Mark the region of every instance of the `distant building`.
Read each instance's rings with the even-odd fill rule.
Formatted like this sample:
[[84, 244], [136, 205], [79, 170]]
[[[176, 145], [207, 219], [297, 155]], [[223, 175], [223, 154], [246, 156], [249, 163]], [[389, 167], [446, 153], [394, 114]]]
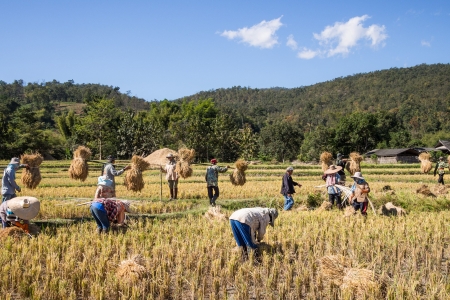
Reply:
[[439, 141], [435, 147], [435, 150], [438, 151], [442, 151], [444, 153], [449, 154], [450, 152], [450, 141], [440, 140]]
[[371, 158], [372, 154], [377, 156], [377, 163], [383, 164], [384, 163], [415, 163], [419, 162], [418, 157], [421, 152], [413, 148], [404, 148], [400, 149], [375, 149], [366, 153], [365, 152], [366, 161], [373, 161]]

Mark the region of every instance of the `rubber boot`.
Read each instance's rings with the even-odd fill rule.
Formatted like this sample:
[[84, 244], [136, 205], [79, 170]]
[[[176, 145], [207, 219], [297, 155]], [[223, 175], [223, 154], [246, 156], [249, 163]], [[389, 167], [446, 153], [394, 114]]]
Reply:
[[170, 189], [170, 199], [168, 200], [173, 200], [174, 194], [173, 189]]
[[179, 189], [175, 188], [173, 190], [173, 195], [174, 195], [173, 199], [176, 200], [177, 198], [177, 190]]

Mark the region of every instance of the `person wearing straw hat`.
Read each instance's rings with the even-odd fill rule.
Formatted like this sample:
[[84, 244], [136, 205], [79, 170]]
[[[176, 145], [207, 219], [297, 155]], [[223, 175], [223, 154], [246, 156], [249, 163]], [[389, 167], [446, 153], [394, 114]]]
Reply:
[[286, 170], [286, 172], [283, 177], [282, 180], [281, 194], [283, 195], [285, 200], [284, 205], [284, 210], [286, 211], [291, 209], [294, 203], [293, 195], [295, 192], [294, 186], [298, 186], [301, 187], [302, 185], [292, 180], [293, 167], [289, 166]]
[[341, 209], [341, 192], [339, 188], [334, 185], [338, 184], [340, 182], [340, 178], [339, 171], [342, 170], [342, 167], [333, 165], [330, 165], [328, 169], [323, 173], [326, 177], [325, 179], [327, 190], [329, 197], [329, 201], [333, 207], [335, 201], [338, 208], [339, 209]]
[[16, 172], [18, 169], [24, 167], [28, 169], [29, 168], [28, 164], [20, 164], [19, 158], [13, 157], [7, 167], [5, 168], [2, 179], [2, 188], [1, 192], [2, 196], [2, 202], [9, 200], [16, 197], [16, 191], [21, 193], [21, 188], [17, 184], [15, 180]]
[[448, 165], [444, 162], [444, 158], [441, 156], [435, 167], [434, 174], [435, 177], [437, 173], [439, 174], [438, 183], [444, 185], [444, 179], [445, 169], [447, 166]]
[[229, 167], [230, 166], [222, 167], [217, 166], [217, 160], [213, 158], [210, 161], [212, 165], [208, 167], [206, 171], [205, 178], [207, 185], [208, 196], [210, 201], [210, 205], [214, 207], [216, 204], [215, 202], [219, 196], [218, 177], [218, 172], [222, 173], [227, 171]]
[[176, 200], [177, 198], [178, 186], [178, 181], [179, 177], [177, 172], [175, 172], [176, 167], [176, 163], [175, 156], [171, 153], [170, 153], [165, 157], [169, 160], [163, 169], [162, 165], [161, 168], [160, 166], [161, 172], [166, 173], [166, 179], [168, 182], [168, 184], [170, 192], [170, 199], [168, 200]]
[[107, 180], [105, 176], [99, 176], [98, 179], [98, 183], [94, 198], [94, 199], [105, 198], [112, 198], [114, 194], [114, 192], [112, 188], [113, 183], [112, 180], [108, 179]]
[[356, 172], [353, 176], [350, 177], [354, 179], [354, 182], [350, 190], [352, 194], [350, 195], [349, 200], [352, 204], [355, 210], [356, 211], [360, 210], [362, 215], [367, 216], [368, 200], [367, 194], [370, 192], [370, 188], [368, 184], [360, 172]]
[[0, 206], [0, 215], [2, 222], [2, 228], [8, 228], [6, 227], [16, 226], [21, 228], [28, 232], [29, 221], [37, 216], [39, 212], [40, 208], [40, 203], [38, 199], [33, 197], [25, 196], [13, 198], [4, 202]]
[[120, 226], [126, 226], [126, 219], [125, 212], [131, 213], [130, 201], [126, 200], [119, 200], [107, 199], [103, 198], [101, 199], [94, 199], [90, 207], [90, 211], [95, 220], [97, 224], [97, 233], [108, 233], [112, 223], [118, 224]]
[[116, 197], [115, 184], [115, 176], [118, 176], [122, 174], [127, 170], [131, 168], [131, 166], [127, 166], [122, 169], [118, 171], [116, 171], [114, 166], [115, 160], [115, 156], [111, 155], [110, 154], [107, 158], [108, 162], [104, 165], [102, 172], [102, 175], [106, 177], [104, 178], [112, 181], [112, 187], [111, 187], [113, 191], [113, 197]]
[[256, 243], [262, 241], [266, 231], [267, 226], [270, 225], [274, 228], [274, 223], [278, 215], [278, 211], [273, 208], [267, 208], [256, 207], [252, 208], [246, 208], [240, 209], [232, 213], [232, 214], [229, 218], [233, 234], [237, 245], [241, 250], [245, 258], [247, 255], [249, 250], [256, 250], [258, 247]]

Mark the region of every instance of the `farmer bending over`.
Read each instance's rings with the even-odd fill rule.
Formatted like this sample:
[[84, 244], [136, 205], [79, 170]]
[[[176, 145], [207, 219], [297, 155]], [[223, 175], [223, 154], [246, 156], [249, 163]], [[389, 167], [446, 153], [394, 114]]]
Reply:
[[356, 211], [361, 210], [361, 215], [367, 216], [368, 200], [367, 194], [371, 191], [368, 183], [365, 180], [360, 172], [356, 172], [353, 176], [350, 177], [354, 179], [354, 184], [352, 185], [351, 190], [352, 194], [349, 198], [350, 204], [351, 202], [355, 210]]
[[278, 211], [273, 208], [266, 208], [256, 207], [254, 208], [244, 208], [236, 211], [229, 217], [231, 228], [238, 247], [240, 248], [245, 256], [248, 254], [248, 250], [256, 250], [258, 247], [256, 243], [262, 241], [268, 225], [274, 226], [274, 222], [278, 215]]
[[16, 226], [21, 228], [27, 232], [29, 232], [29, 221], [37, 216], [39, 212], [40, 208], [40, 203], [38, 199], [33, 197], [23, 196], [25, 197], [16, 197], [10, 200], [4, 201], [0, 206], [0, 214], [2, 222], [2, 228], [8, 228], [6, 227]]
[[130, 204], [129, 200], [116, 200], [101, 198], [103, 199], [94, 199], [94, 201], [91, 205], [90, 208], [91, 213], [95, 220], [97, 224], [97, 233], [108, 233], [109, 231], [111, 222], [116, 223], [120, 226], [126, 226], [125, 219], [125, 212], [131, 213]]

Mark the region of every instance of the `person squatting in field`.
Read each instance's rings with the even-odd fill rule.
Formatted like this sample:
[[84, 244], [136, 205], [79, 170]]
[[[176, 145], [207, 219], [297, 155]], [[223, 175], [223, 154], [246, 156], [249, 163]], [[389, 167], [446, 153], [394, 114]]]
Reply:
[[444, 185], [444, 179], [445, 169], [447, 166], [448, 165], [444, 162], [444, 158], [442, 157], [440, 157], [435, 167], [434, 174], [435, 177], [438, 172], [439, 175], [438, 180], [438, 184], [440, 184]]
[[112, 188], [113, 183], [112, 180], [108, 179], [107, 180], [105, 176], [99, 176], [98, 179], [98, 183], [96, 191], [94, 197], [94, 199], [108, 198], [112, 198], [114, 194], [114, 192]]
[[341, 180], [340, 176], [338, 172], [342, 169], [340, 166], [330, 165], [328, 169], [324, 172], [325, 180], [330, 203], [331, 203], [332, 207], [336, 201], [336, 203], [338, 209], [342, 209], [341, 202], [341, 191], [338, 187], [334, 186], [339, 183]]
[[113, 185], [112, 183], [113, 196], [111, 197], [116, 197], [115, 182], [115, 176], [118, 176], [122, 174], [127, 170], [131, 168], [131, 166], [127, 166], [121, 170], [117, 171], [115, 169], [114, 165], [115, 161], [115, 157], [113, 155], [109, 155], [107, 158], [108, 162], [104, 166], [102, 171], [102, 175], [106, 177], [104, 178], [107, 179], [112, 180]]
[[354, 179], [354, 182], [350, 190], [351, 190], [352, 194], [349, 198], [350, 204], [351, 202], [356, 212], [357, 211], [360, 210], [362, 215], [367, 216], [368, 200], [367, 194], [371, 191], [368, 183], [365, 180], [361, 173], [362, 172], [355, 172], [355, 174], [350, 177]]
[[291, 209], [294, 203], [293, 195], [295, 192], [294, 186], [296, 186], [301, 187], [302, 185], [294, 181], [293, 181], [291, 176], [294, 170], [292, 166], [291, 166], [286, 169], [286, 173], [284, 175], [282, 179], [281, 193], [284, 197], [285, 200], [284, 205], [284, 210], [286, 211]]
[[166, 179], [168, 182], [168, 184], [170, 192], [170, 199], [168, 200], [176, 200], [177, 198], [178, 186], [178, 182], [179, 176], [177, 172], [175, 172], [176, 167], [176, 163], [174, 155], [170, 153], [165, 157], [169, 160], [163, 169], [162, 165], [160, 168], [163, 173], [166, 173]]
[[101, 199], [94, 199], [90, 207], [90, 211], [95, 220], [97, 224], [97, 233], [108, 233], [112, 223], [118, 224], [120, 226], [126, 226], [125, 213], [126, 212], [130, 213], [131, 211], [130, 207], [131, 203], [127, 200], [119, 200], [107, 199], [103, 198]]
[[274, 226], [275, 219], [278, 217], [278, 211], [273, 208], [267, 208], [256, 207], [252, 208], [245, 208], [235, 211], [229, 218], [233, 234], [237, 245], [246, 258], [249, 250], [256, 250], [258, 247], [256, 243], [262, 241], [266, 231], [266, 227], [269, 225]]
[[211, 161], [210, 161], [212, 165], [208, 167], [206, 171], [205, 178], [207, 185], [208, 196], [210, 201], [210, 206], [215, 206], [216, 204], [215, 200], [216, 201], [219, 196], [218, 177], [218, 173], [222, 173], [227, 171], [229, 167], [230, 166], [222, 167], [217, 166], [217, 160], [215, 159], [211, 159]]
[[8, 228], [6, 227], [16, 226], [21, 228], [28, 232], [29, 221], [37, 216], [39, 212], [40, 208], [40, 203], [38, 199], [33, 197], [23, 196], [25, 197], [16, 197], [12, 199], [2, 202], [0, 206], [0, 215], [2, 223], [2, 228]]
[[21, 192], [21, 188], [17, 184], [15, 180], [16, 172], [18, 169], [24, 167], [28, 169], [29, 168], [28, 164], [20, 164], [19, 158], [15, 157], [11, 159], [11, 160], [7, 167], [5, 168], [2, 179], [2, 188], [1, 192], [2, 196], [2, 202], [9, 200], [16, 197], [16, 191]]

